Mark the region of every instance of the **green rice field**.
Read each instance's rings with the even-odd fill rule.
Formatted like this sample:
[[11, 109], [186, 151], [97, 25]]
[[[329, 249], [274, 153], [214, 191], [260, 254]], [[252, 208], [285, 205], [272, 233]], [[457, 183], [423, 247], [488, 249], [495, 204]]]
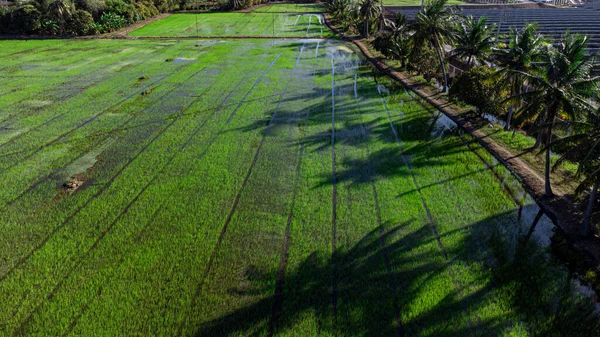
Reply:
[[326, 11], [324, 5], [320, 4], [273, 4], [273, 5], [258, 7], [252, 11], [254, 12], [259, 13], [317, 13]]
[[306, 14], [236, 13], [223, 13], [203, 14], [176, 14], [150, 24], [129, 33], [130, 36], [236, 36], [263, 37], [321, 37], [330, 36], [331, 32], [325, 27], [322, 14]]
[[[567, 271], [548, 254], [552, 225], [546, 215], [528, 235], [538, 208], [512, 175], [472, 139], [457, 131], [452, 121], [369, 67], [347, 42], [324, 39], [139, 39], [135, 40], [86, 40], [2, 41], [0, 75], [0, 285], [0, 336], [502, 336], [596, 336], [598, 331], [590, 321], [591, 304], [576, 292]], [[181, 29], [174, 16], [147, 27], [149, 35]]]

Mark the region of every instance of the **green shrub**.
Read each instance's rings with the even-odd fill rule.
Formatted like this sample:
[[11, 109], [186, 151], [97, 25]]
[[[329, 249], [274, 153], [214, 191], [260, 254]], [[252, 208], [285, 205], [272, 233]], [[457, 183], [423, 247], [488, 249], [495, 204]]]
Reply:
[[93, 17], [98, 18], [99, 18], [100, 13], [105, 10], [106, 4], [104, 0], [75, 0], [74, 2], [77, 9], [84, 10], [90, 13]]
[[60, 31], [60, 26], [58, 22], [56, 20], [52, 19], [43, 19], [40, 27], [39, 32], [44, 35], [57, 35]]
[[9, 31], [11, 10], [9, 8], [5, 7], [0, 7], [0, 33], [8, 33]]
[[72, 14], [67, 21], [66, 26], [66, 30], [67, 34], [78, 35], [85, 35], [89, 34], [90, 29], [94, 21], [92, 16], [89, 12], [82, 10], [75, 10]]
[[107, 0], [105, 8], [103, 15], [108, 13], [113, 14], [125, 19], [127, 23], [131, 24], [136, 22], [136, 11], [134, 5], [120, 0]]
[[127, 25], [127, 20], [123, 17], [117, 14], [109, 12], [105, 12], [101, 17], [99, 22], [102, 26], [104, 32], [109, 32], [117, 30]]
[[28, 34], [37, 33], [41, 25], [41, 20], [42, 16], [38, 9], [31, 5], [27, 4], [17, 8], [16, 10], [12, 11], [9, 26], [9, 30], [16, 33], [23, 33]]
[[411, 57], [410, 64], [411, 68], [415, 70], [422, 75], [425, 80], [429, 83], [433, 78], [440, 79], [441, 77], [441, 72], [438, 57], [435, 50], [427, 45], [420, 48], [419, 53], [414, 53]]
[[504, 114], [505, 107], [501, 103], [503, 100], [503, 94], [506, 89], [493, 79], [493, 70], [486, 67], [481, 66], [472, 68], [456, 77], [449, 91], [450, 96], [467, 104], [479, 108], [484, 113], [489, 113], [496, 116]]

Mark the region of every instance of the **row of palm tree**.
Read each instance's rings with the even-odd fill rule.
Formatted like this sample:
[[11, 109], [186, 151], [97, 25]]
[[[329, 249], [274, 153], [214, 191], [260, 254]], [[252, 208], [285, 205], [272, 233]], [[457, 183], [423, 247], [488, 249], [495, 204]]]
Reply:
[[[437, 55], [444, 91], [448, 90], [448, 78], [446, 64], [449, 60], [459, 60], [467, 70], [475, 66], [491, 67], [496, 80], [507, 85], [510, 93], [503, 103], [508, 106], [506, 117], [506, 131], [512, 127], [521, 128], [528, 124], [537, 133], [536, 142], [532, 150], [539, 149], [545, 154], [545, 194], [549, 197], [554, 196], [550, 177], [553, 170], [567, 159], [579, 164], [578, 174], [586, 177], [577, 190], [578, 194], [590, 192], [581, 232], [582, 236], [590, 234], [590, 219], [600, 183], [600, 113], [597, 104], [600, 88], [600, 77], [593, 75], [600, 67], [595, 55], [586, 53], [588, 37], [566, 33], [562, 40], [553, 44], [536, 30], [536, 24], [528, 24], [520, 29], [511, 28], [507, 43], [498, 42], [494, 33], [496, 25], [488, 25], [485, 17], [477, 19], [460, 15], [456, 7], [446, 5], [448, 0], [433, 0], [426, 3], [411, 24], [401, 13], [394, 21], [385, 19], [381, 5], [377, 5], [376, 0], [364, 0], [355, 6], [347, 0], [330, 0], [330, 8], [337, 8], [331, 13], [338, 19], [346, 17], [350, 11], [353, 20], [360, 19], [363, 26], [362, 34], [368, 38], [373, 27], [377, 28], [376, 48], [389, 57], [401, 60], [417, 60], [424, 49], [434, 50]], [[551, 154], [554, 149], [563, 154], [552, 167]]]

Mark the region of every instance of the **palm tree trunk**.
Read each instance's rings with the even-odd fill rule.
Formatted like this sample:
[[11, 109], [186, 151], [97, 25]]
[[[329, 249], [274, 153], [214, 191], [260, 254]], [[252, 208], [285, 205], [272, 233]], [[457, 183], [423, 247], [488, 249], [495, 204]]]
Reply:
[[548, 126], [547, 137], [545, 141], [546, 150], [545, 169], [545, 192], [546, 196], [551, 197], [554, 195], [552, 191], [551, 184], [550, 176], [551, 158], [550, 153], [551, 155], [550, 146], [550, 145], [552, 137], [552, 126]]
[[[514, 108], [512, 102], [508, 113], [508, 114], [505, 127], [504, 128], [505, 131], [509, 131], [511, 126], [512, 119]], [[515, 96], [515, 92], [517, 92], [517, 94], [520, 94], [520, 89], [519, 91], [517, 87], [518, 85], [518, 80], [519, 79], [515, 78], [511, 89], [511, 96]]]
[[442, 53], [441, 46], [437, 38], [434, 38], [436, 50], [437, 52], [443, 77], [443, 92], [447, 92], [448, 87], [447, 82], [447, 76], [443, 58]]
[[533, 233], [539, 221], [544, 213], [542, 209], [540, 208], [530, 227], [527, 234], [526, 235], [523, 242], [523, 247], [527, 244]]
[[510, 129], [511, 122], [513, 113], [513, 107], [512, 104], [509, 108], [508, 114], [506, 122], [504, 129], [505, 131], [509, 131]]
[[591, 215], [595, 204], [597, 199], [597, 192], [600, 185], [600, 180], [596, 180], [594, 184], [591, 192], [589, 198], [588, 203], [584, 217], [581, 230], [581, 235], [585, 237], [589, 235], [590, 229]]

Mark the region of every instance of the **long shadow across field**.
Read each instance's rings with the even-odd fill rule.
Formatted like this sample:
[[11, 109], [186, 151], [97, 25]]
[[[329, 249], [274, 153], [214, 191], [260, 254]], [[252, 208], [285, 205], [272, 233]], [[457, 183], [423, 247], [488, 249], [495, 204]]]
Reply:
[[[335, 264], [340, 276], [337, 298], [344, 299], [343, 308], [337, 315], [348, 315], [344, 326], [320, 325], [316, 330], [324, 335], [361, 336], [497, 336], [524, 323], [533, 336], [598, 336], [600, 328], [592, 312], [592, 306], [582, 302], [575, 303], [572, 299], [567, 273], [547, 260], [545, 253], [532, 241], [523, 246], [523, 235], [506, 233], [502, 229], [515, 217], [516, 211], [496, 215], [465, 227], [463, 238], [448, 254], [455, 257], [448, 261], [439, 258], [439, 252], [409, 253], [418, 246], [428, 245], [433, 239], [426, 225], [407, 233], [408, 226], [415, 228], [414, 223], [384, 224], [386, 228], [381, 236], [377, 229], [366, 235], [353, 247], [337, 251]], [[231, 292], [266, 295], [264, 299], [206, 324], [198, 329], [196, 336], [215, 336], [248, 335], [248, 331], [256, 331], [252, 335], [262, 335], [267, 329], [275, 333], [294, 333], [294, 328], [309, 312], [324, 317], [331, 315], [331, 272], [334, 267], [332, 261], [319, 252], [313, 253], [293, 270], [287, 270], [283, 279], [283, 297], [277, 300], [272, 288], [257, 287], [251, 290], [230, 289]], [[428, 310], [398, 324], [395, 320], [397, 310], [405, 317], [407, 309], [404, 305], [413, 302], [416, 294], [428, 291], [432, 280], [442, 273], [451, 273], [453, 264], [473, 264], [484, 263], [491, 271], [480, 279], [470, 279], [471, 284], [485, 284], [478, 290], [467, 295], [455, 292], [448, 294]], [[470, 321], [460, 325], [454, 324], [468, 312], [478, 312], [492, 298], [500, 299], [510, 306], [487, 320]], [[250, 284], [259, 284], [273, 272], [248, 268], [246, 278]], [[508, 248], [510, 239], [518, 240], [517, 250]], [[279, 314], [276, 306], [283, 306], [284, 310]], [[390, 315], [380, 316], [383, 308]], [[423, 262], [415, 266], [415, 260]]]

